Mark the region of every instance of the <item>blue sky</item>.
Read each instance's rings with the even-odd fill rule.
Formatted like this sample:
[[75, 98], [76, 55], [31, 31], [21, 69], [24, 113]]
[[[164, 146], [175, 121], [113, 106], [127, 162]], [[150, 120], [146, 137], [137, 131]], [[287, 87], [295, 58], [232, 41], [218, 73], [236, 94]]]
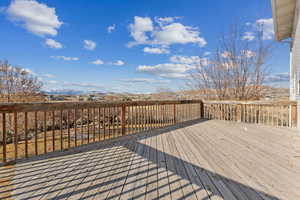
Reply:
[[[238, 23], [250, 28], [246, 31], [251, 32], [255, 23], [259, 20], [263, 20], [268, 23], [268, 35], [266, 40], [273, 40], [271, 4], [269, 0], [253, 0], [249, 1], [233, 0], [117, 0], [75, 0], [0, 0], [0, 60], [7, 60], [12, 64], [28, 69], [41, 78], [44, 83], [44, 90], [59, 89], [92, 90], [122, 92], [152, 92], [161, 87], [177, 90], [185, 88], [185, 79], [189, 66], [201, 56], [205, 56], [215, 49], [218, 38], [230, 25]], [[275, 86], [286, 87], [289, 67], [289, 49], [287, 44], [278, 44], [269, 63]]]

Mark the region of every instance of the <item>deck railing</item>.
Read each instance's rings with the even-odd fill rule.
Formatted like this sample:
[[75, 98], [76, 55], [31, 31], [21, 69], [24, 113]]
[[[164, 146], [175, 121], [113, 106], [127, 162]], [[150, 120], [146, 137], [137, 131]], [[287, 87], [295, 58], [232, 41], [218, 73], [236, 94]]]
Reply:
[[259, 101], [249, 102], [215, 101], [210, 102], [204, 102], [204, 117], [207, 119], [215, 119], [233, 121], [239, 122], [259, 124], [275, 126], [280, 127], [296, 127], [297, 121], [297, 103], [292, 101], [278, 102], [263, 102]]
[[21, 158], [27, 158], [34, 155], [44, 154], [48, 152], [61, 151], [89, 143], [97, 142], [121, 136], [138, 132], [167, 126], [186, 121], [202, 118], [203, 114], [203, 104], [201, 100], [188, 100], [186, 101], [150, 101], [128, 102], [116, 102], [112, 103], [102, 102], [85, 102], [74, 103], [70, 102], [58, 103], [13, 103], [0, 105], [0, 126], [1, 146], [0, 158], [3, 163], [12, 163]]
[[47, 153], [57, 151], [62, 151], [82, 145], [109, 139], [139, 132], [168, 126], [187, 121], [198, 119], [214, 119], [268, 125], [283, 127], [295, 127], [297, 120], [297, 104], [294, 102], [229, 102], [224, 101], [220, 102], [204, 102], [200, 100], [188, 100], [184, 101], [149, 101], [115, 102], [110, 103], [104, 102], [75, 102], [51, 103], [13, 103], [0, 105], [0, 161], [3, 163], [13, 163], [18, 159]]

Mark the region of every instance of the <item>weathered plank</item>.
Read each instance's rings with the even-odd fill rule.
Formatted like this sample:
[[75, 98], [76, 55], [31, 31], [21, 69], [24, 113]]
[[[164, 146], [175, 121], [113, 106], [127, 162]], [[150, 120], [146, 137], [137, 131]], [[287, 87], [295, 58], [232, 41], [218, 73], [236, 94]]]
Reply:
[[[190, 199], [257, 199], [266, 200], [289, 199], [293, 200], [300, 199], [300, 162], [297, 156], [300, 156], [300, 139], [295, 130], [279, 128], [273, 128], [248, 124], [211, 120], [160, 129], [137, 134], [124, 136], [119, 138], [75, 148], [67, 152], [56, 152], [37, 159], [31, 158], [16, 164], [14, 169], [0, 167], [0, 197], [9, 196], [13, 199]], [[180, 117], [179, 112], [176, 117]]]

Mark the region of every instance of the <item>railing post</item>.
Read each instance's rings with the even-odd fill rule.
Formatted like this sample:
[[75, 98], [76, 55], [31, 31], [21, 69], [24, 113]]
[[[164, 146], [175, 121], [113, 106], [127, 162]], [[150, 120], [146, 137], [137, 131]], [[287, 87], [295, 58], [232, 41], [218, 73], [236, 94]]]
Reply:
[[295, 111], [296, 109], [295, 114], [296, 118], [295, 116], [296, 120], [295, 118], [296, 123], [295, 128], [296, 126], [299, 130], [300, 128], [300, 97], [298, 97], [297, 104], [295, 106]]
[[3, 139], [2, 137], [3, 154], [3, 163], [6, 163], [7, 159], [6, 161], [6, 144], [7, 140], [6, 133], [7, 135], [6, 130], [6, 114], [4, 113], [2, 113], [2, 135]]
[[121, 131], [122, 135], [125, 135], [126, 127], [126, 122], [125, 118], [126, 106], [124, 105], [122, 105], [121, 114]]
[[204, 104], [202, 100], [200, 103], [200, 119], [203, 119], [204, 117]]
[[236, 109], [236, 121], [238, 122], [242, 122], [242, 105], [241, 104], [237, 104]]
[[257, 109], [256, 112], [256, 122], [254, 122], [258, 124], [259, 123], [260, 113], [259, 109]]
[[176, 104], [173, 104], [173, 119], [175, 125], [176, 123]]
[[297, 127], [297, 106], [296, 104], [292, 104], [291, 106], [290, 104], [290, 113], [291, 111], [290, 116], [291, 116], [290, 121], [290, 126], [293, 127]]

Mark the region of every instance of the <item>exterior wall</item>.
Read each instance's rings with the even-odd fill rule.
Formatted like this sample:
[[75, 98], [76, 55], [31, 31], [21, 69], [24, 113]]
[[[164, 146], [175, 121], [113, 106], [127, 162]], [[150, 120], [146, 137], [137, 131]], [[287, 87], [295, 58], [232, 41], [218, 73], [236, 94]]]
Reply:
[[293, 35], [292, 51], [291, 60], [291, 79], [290, 83], [291, 89], [291, 100], [297, 100], [298, 104], [297, 114], [297, 118], [298, 122], [297, 125], [300, 129], [300, 81], [299, 83], [300, 77], [300, 0], [297, 0], [297, 5], [295, 15]]
[[300, 50], [299, 48], [300, 42], [299, 37], [300, 35], [299, 30], [300, 32], [299, 16], [300, 0], [298, 0], [295, 12], [293, 29], [292, 34], [292, 43], [291, 48], [290, 71], [290, 100], [296, 100], [297, 96], [298, 93], [299, 95], [299, 68], [300, 64], [299, 57]]

